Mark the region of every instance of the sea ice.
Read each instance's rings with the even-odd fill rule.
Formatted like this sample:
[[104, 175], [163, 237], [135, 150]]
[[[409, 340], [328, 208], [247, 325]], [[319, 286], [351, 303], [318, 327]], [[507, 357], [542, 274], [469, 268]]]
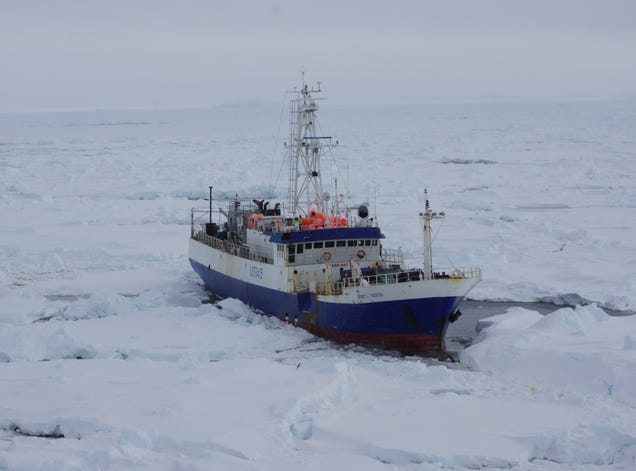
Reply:
[[636, 172], [633, 101], [555, 103], [430, 104], [425, 106], [325, 106], [328, 126], [342, 143], [325, 166], [325, 181], [338, 176], [340, 190], [375, 209], [389, 248], [402, 247], [410, 265], [422, 264], [422, 240], [418, 217], [427, 186], [434, 210], [447, 212], [445, 221], [434, 228], [434, 266], [481, 266], [485, 280], [470, 293], [473, 298], [597, 305], [567, 307], [547, 316], [517, 307], [482, 322], [482, 331], [456, 364], [332, 344], [276, 320], [263, 318], [236, 300], [212, 302], [188, 264], [189, 208], [207, 205], [207, 186], [213, 185], [216, 199], [268, 192], [276, 181], [275, 195], [285, 198], [286, 173], [269, 161], [279, 107], [265, 105], [193, 110], [157, 110], [0, 114], [0, 460], [1, 470], [114, 469], [352, 470], [502, 468], [520, 470], [578, 470], [633, 469], [636, 458], [636, 317], [608, 317], [602, 309], [636, 310]]

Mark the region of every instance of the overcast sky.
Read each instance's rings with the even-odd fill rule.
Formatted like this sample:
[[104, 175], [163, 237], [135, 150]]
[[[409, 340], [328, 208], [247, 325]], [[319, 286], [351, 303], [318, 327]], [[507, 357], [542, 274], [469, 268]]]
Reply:
[[283, 91], [298, 82], [302, 65], [311, 81], [320, 79], [331, 101], [361, 103], [420, 101], [432, 99], [476, 99], [492, 97], [636, 97], [636, 0], [489, 0], [295, 1], [81, 0], [0, 0], [0, 110], [153, 107], [202, 107], [255, 100], [281, 102]]

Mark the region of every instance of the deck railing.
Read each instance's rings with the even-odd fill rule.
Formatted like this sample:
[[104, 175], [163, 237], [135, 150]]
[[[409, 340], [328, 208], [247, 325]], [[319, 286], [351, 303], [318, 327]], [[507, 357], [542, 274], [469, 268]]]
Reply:
[[[274, 226], [272, 229], [276, 232], [294, 232], [318, 229], [341, 228], [347, 227], [348, 228], [357, 227], [353, 220], [347, 221], [347, 224], [335, 223], [328, 223], [321, 225], [301, 225], [289, 218], [281, 216], [283, 223], [281, 226]], [[215, 217], [221, 214], [219, 210], [215, 208], [210, 214], [210, 210], [206, 208], [191, 208], [191, 221], [192, 233], [196, 232], [196, 227], [204, 221], [208, 219], [211, 221], [212, 219], [211, 215]], [[377, 227], [377, 221], [367, 221], [363, 227]], [[248, 209], [252, 206], [256, 212], [255, 206], [244, 204], [240, 207], [243, 209]]]
[[482, 275], [481, 269], [478, 267], [448, 267], [446, 268], [439, 268], [435, 269], [434, 274], [434, 279], [443, 278], [476, 278], [481, 279]]
[[[413, 269], [402, 271], [381, 273], [348, 278], [335, 282], [316, 282], [316, 290], [318, 294], [342, 294], [343, 290], [362, 286], [395, 284], [407, 282], [420, 281], [425, 279], [423, 271], [418, 269]], [[457, 268], [444, 268], [436, 270], [433, 275], [433, 279], [459, 279], [476, 278], [481, 279], [481, 272], [480, 268], [474, 267], [463, 267]]]
[[403, 253], [401, 249], [389, 249], [381, 248], [380, 255], [381, 261], [400, 264], [401, 267], [403, 263]]
[[273, 258], [268, 254], [262, 253], [241, 245], [233, 243], [229, 241], [216, 238], [207, 234], [203, 231], [195, 231], [192, 238], [204, 244], [229, 254], [235, 255], [247, 259], [267, 263], [273, 264]]

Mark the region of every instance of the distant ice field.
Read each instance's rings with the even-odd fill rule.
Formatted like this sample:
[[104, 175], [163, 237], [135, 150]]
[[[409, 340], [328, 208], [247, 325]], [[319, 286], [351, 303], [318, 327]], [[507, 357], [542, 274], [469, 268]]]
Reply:
[[233, 299], [212, 305], [186, 258], [191, 206], [207, 207], [208, 186], [213, 184], [215, 197], [273, 195], [285, 199], [287, 172], [280, 143], [287, 130], [287, 114], [277, 106], [258, 104], [195, 110], [90, 111], [55, 113], [0, 114], [0, 470], [119, 470], [298, 469], [431, 470], [450, 469], [579, 470], [634, 469], [636, 455], [636, 316], [610, 317], [602, 310], [636, 311], [636, 102], [481, 103], [398, 106], [345, 106], [322, 102], [320, 130], [340, 143], [323, 165], [325, 183], [337, 175], [340, 191], [351, 195], [354, 205], [366, 201], [377, 216], [389, 248], [402, 247], [410, 266], [422, 263], [422, 238], [418, 214], [424, 205], [423, 190], [428, 189], [433, 210], [446, 212], [446, 220], [434, 226], [434, 266], [480, 266], [485, 278], [469, 295], [474, 300], [546, 302], [570, 306], [543, 316], [531, 308], [512, 307], [480, 324], [483, 329], [454, 365], [351, 346], [338, 346], [254, 313]]
[[[320, 130], [340, 142], [330, 157], [323, 162], [323, 178], [330, 187], [333, 177], [339, 178], [340, 192], [351, 194], [353, 205], [367, 200], [387, 237], [386, 247], [402, 247], [410, 264], [420, 264], [422, 243], [418, 214], [423, 206], [423, 188], [428, 188], [433, 209], [447, 212], [446, 220], [434, 228], [434, 265], [481, 266], [485, 279], [469, 296], [478, 299], [557, 302], [569, 304], [592, 302], [617, 310], [636, 309], [636, 102], [484, 103], [399, 106], [340, 106], [322, 102]], [[271, 191], [284, 200], [286, 193], [286, 164], [280, 142], [287, 131], [287, 115], [275, 106], [247, 105], [200, 110], [109, 111], [0, 115], [0, 208], [3, 217], [1, 259], [7, 284], [21, 277], [43, 282], [52, 269], [77, 274], [79, 269], [102, 272], [154, 264], [184, 267], [190, 206], [207, 206], [208, 185], [214, 185], [216, 196], [257, 196]]]

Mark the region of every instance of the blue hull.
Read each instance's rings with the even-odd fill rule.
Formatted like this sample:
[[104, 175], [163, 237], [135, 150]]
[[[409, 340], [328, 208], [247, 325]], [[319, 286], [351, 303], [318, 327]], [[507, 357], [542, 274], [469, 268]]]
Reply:
[[449, 322], [449, 316], [456, 310], [463, 298], [451, 297], [425, 298], [372, 303], [352, 304], [331, 303], [317, 300], [314, 293], [292, 294], [267, 288], [230, 277], [190, 259], [191, 265], [211, 291], [222, 298], [237, 298], [252, 308], [305, 329], [318, 336], [339, 342], [369, 344], [410, 353], [444, 356], [443, 338]]

